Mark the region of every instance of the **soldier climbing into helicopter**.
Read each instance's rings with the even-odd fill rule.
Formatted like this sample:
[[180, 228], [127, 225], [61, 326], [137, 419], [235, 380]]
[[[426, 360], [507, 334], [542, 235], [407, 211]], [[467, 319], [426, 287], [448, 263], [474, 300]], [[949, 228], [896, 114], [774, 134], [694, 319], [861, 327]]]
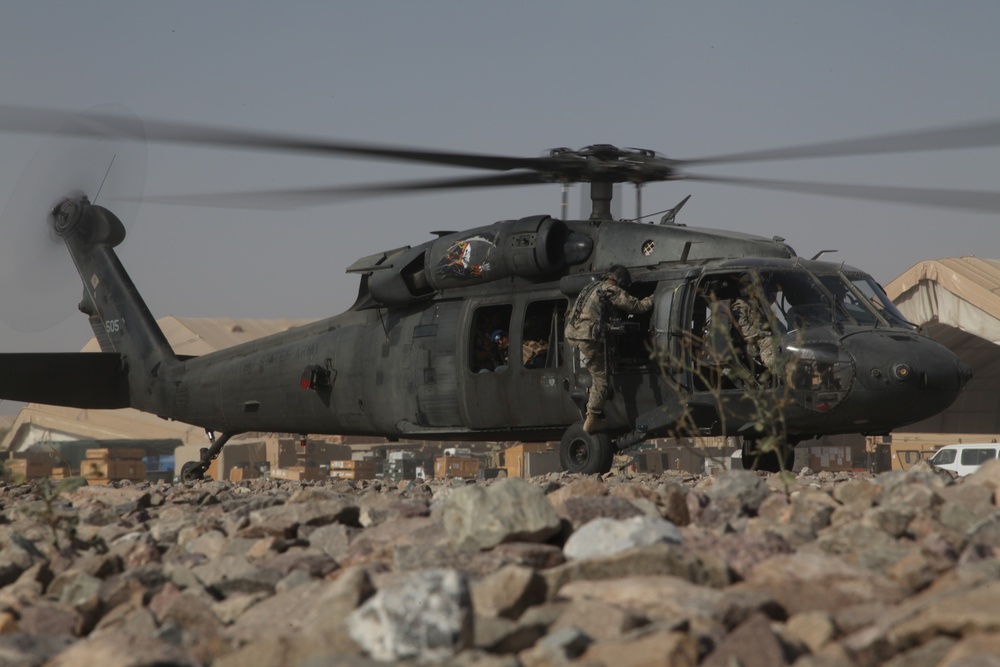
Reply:
[[587, 403], [587, 414], [582, 428], [589, 433], [601, 432], [607, 428], [603, 410], [607, 395], [607, 370], [605, 350], [605, 326], [615, 308], [629, 314], [639, 314], [647, 312], [653, 307], [652, 297], [638, 299], [626, 291], [631, 284], [631, 277], [627, 267], [615, 264], [604, 272], [600, 281], [595, 281], [581, 291], [568, 315], [565, 335], [570, 344], [579, 351], [581, 362], [590, 374], [592, 380]]

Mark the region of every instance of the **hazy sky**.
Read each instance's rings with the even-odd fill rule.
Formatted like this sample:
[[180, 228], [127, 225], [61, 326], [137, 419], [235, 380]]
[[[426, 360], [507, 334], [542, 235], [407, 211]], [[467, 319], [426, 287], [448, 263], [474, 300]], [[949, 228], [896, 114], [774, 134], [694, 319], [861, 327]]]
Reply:
[[[398, 1], [176, 2], [7, 0], [0, 5], [0, 103], [78, 110], [114, 103], [145, 117], [464, 151], [534, 156], [551, 147], [603, 143], [648, 148], [685, 158], [1000, 118], [1000, 3], [895, 1], [785, 2]], [[316, 318], [340, 312], [354, 301], [358, 279], [343, 272], [354, 259], [377, 251], [426, 241], [433, 230], [464, 228], [539, 213], [559, 214], [559, 187], [536, 186], [455, 194], [400, 196], [281, 213], [142, 204], [119, 255], [155, 315]], [[963, 255], [1000, 258], [1000, 216], [680, 182], [646, 187], [644, 211], [661, 211], [692, 193], [680, 222], [785, 238], [804, 257], [826, 248], [885, 283], [921, 259]], [[467, 174], [453, 170], [373, 161], [309, 158], [150, 144], [146, 150], [146, 195], [351, 183]], [[844, 158], [698, 170], [702, 172], [835, 182], [1000, 190], [1000, 147], [873, 158]], [[74, 311], [81, 287], [71, 271], [64, 292], [44, 300], [68, 319], [39, 333], [20, 332], [7, 316], [0, 325], [0, 350], [78, 351], [92, 334], [84, 316]], [[0, 205], [16, 195], [15, 184], [48, 138], [0, 134]], [[9, 253], [16, 220], [2, 219], [0, 247]], [[630, 193], [622, 213], [633, 214]], [[573, 216], [581, 198], [573, 192]]]

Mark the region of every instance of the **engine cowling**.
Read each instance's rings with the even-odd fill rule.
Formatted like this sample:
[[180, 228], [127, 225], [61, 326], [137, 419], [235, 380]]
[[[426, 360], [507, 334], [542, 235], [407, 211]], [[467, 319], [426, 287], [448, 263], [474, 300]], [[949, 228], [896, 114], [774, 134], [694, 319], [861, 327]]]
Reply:
[[593, 252], [593, 240], [588, 236], [571, 231], [563, 221], [540, 215], [502, 222], [468, 231], [445, 235], [430, 243], [409, 249], [391, 257], [392, 267], [373, 271], [368, 282], [369, 291], [376, 300], [385, 305], [402, 305], [443, 290], [481, 284], [514, 276], [525, 278], [554, 277], [569, 265], [584, 262]]

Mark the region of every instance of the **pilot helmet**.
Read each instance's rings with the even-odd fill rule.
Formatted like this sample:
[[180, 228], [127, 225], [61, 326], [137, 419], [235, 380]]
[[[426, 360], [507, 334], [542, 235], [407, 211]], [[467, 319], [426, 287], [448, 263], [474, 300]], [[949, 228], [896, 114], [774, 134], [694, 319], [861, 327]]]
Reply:
[[746, 298], [759, 294], [761, 290], [758, 283], [757, 283], [752, 275], [748, 274], [740, 276], [738, 283], [738, 292], [741, 297]]
[[619, 287], [626, 290], [631, 284], [631, 276], [629, 271], [625, 266], [615, 264], [608, 268], [603, 275], [601, 279], [612, 279], [616, 281]]
[[507, 331], [500, 329], [494, 330], [490, 336], [490, 338], [494, 343], [499, 345], [503, 340], [507, 338]]

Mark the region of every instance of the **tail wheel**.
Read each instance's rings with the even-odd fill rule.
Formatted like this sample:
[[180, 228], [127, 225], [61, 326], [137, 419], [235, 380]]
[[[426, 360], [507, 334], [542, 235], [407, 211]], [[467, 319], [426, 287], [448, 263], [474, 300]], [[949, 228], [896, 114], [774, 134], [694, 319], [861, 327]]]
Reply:
[[560, 445], [560, 462], [563, 470], [573, 473], [590, 474], [600, 474], [610, 471], [613, 462], [614, 450], [609, 437], [606, 433], [588, 433], [583, 430], [581, 421], [567, 429], [562, 438]]
[[791, 471], [794, 464], [794, 445], [786, 443], [781, 446], [780, 453], [783, 460], [779, 462], [779, 451], [760, 452], [757, 447], [757, 439], [744, 438], [742, 445], [742, 461], [744, 469], [775, 473], [782, 471]]
[[207, 469], [200, 461], [189, 461], [182, 466], [180, 478], [182, 482], [202, 480], [205, 479], [205, 473]]

